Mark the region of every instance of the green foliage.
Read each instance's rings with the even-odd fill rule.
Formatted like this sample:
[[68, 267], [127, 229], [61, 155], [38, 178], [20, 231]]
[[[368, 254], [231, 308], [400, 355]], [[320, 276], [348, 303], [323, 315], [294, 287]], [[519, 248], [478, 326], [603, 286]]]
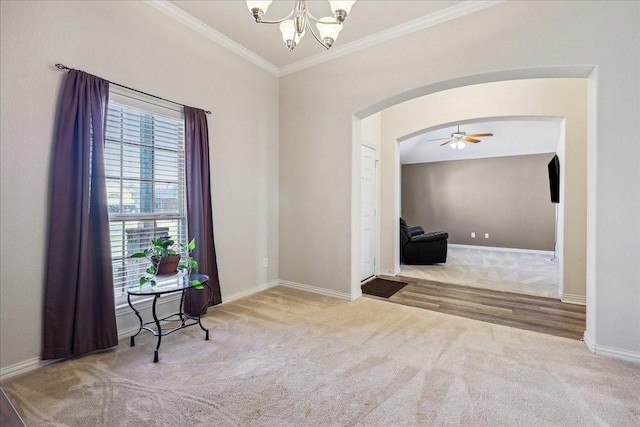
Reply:
[[144, 276], [142, 276], [139, 281], [140, 285], [141, 286], [142, 286], [147, 283], [150, 283], [151, 286], [155, 286], [156, 284], [156, 283], [155, 279]]
[[187, 254], [186, 259], [181, 259], [180, 264], [179, 262], [178, 269], [182, 272], [186, 272], [190, 273], [198, 270], [198, 264], [196, 260], [191, 257], [191, 253], [195, 248], [195, 237], [187, 244], [182, 243], [179, 245]]
[[[156, 281], [157, 269], [160, 263], [162, 257], [180, 255], [179, 249], [181, 249], [186, 253], [186, 257], [182, 256], [180, 263], [178, 265], [178, 270], [185, 274], [190, 274], [198, 270], [198, 262], [191, 256], [191, 252], [196, 249], [195, 237], [188, 243], [177, 243], [168, 236], [164, 236], [152, 241], [151, 246], [143, 251], [132, 254], [129, 258], [147, 258], [150, 262], [149, 267], [145, 270], [145, 274], [139, 279], [140, 287], [148, 283], [152, 286], [156, 285]], [[203, 289], [203, 284], [199, 281], [195, 279], [191, 281], [192, 286], [197, 289]]]
[[[145, 249], [144, 251], [135, 253], [130, 256], [132, 258], [150, 258], [154, 257], [159, 258], [167, 256], [178, 255], [178, 247], [186, 248], [187, 246], [183, 244], [177, 246], [174, 240], [167, 236], [164, 236], [152, 241], [150, 247]], [[194, 247], [195, 249], [195, 243], [193, 239]], [[192, 249], [188, 251], [194, 250]]]
[[176, 255], [177, 253], [174, 241], [167, 237], [162, 237], [152, 241], [152, 247], [154, 251], [154, 255], [158, 257], [168, 256], [172, 255]]

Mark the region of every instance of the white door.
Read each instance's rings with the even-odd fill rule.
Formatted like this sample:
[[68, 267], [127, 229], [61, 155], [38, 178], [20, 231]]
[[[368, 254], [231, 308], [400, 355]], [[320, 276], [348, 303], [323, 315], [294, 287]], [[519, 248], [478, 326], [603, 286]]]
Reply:
[[376, 221], [376, 150], [361, 144], [361, 272], [360, 277], [362, 282], [375, 274]]

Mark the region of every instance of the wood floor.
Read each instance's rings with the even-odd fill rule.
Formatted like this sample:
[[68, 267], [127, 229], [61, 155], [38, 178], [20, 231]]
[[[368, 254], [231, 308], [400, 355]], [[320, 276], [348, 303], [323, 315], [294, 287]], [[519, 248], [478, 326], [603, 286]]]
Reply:
[[388, 299], [372, 297], [378, 299], [492, 323], [574, 339], [582, 339], [586, 324], [586, 306], [563, 303], [556, 299], [442, 283], [401, 276], [382, 278], [407, 282], [409, 284]]

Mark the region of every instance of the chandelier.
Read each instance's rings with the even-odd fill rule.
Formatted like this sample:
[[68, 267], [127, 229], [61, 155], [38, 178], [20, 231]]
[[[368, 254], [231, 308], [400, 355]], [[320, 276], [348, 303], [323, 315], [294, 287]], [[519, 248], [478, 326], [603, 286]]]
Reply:
[[[294, 6], [291, 12], [285, 17], [281, 19], [272, 21], [263, 20], [263, 16], [272, 2], [272, 0], [246, 0], [247, 7], [251, 12], [256, 23], [269, 24], [278, 24], [284, 41], [289, 51], [292, 51], [308, 29], [317, 41], [327, 49], [333, 45], [342, 29], [342, 24], [349, 13], [356, 0], [328, 0], [334, 16], [328, 17], [316, 18], [307, 10], [307, 0], [295, 0]], [[312, 22], [315, 22], [318, 33], [315, 32], [312, 26]]]

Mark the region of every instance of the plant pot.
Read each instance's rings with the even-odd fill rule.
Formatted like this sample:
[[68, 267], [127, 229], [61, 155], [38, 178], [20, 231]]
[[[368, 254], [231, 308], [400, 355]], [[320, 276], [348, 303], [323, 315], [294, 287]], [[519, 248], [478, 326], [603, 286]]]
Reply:
[[174, 274], [177, 272], [177, 268], [181, 258], [181, 255], [171, 255], [158, 258], [156, 257], [152, 257], [152, 261], [156, 267], [156, 275], [165, 275]]

